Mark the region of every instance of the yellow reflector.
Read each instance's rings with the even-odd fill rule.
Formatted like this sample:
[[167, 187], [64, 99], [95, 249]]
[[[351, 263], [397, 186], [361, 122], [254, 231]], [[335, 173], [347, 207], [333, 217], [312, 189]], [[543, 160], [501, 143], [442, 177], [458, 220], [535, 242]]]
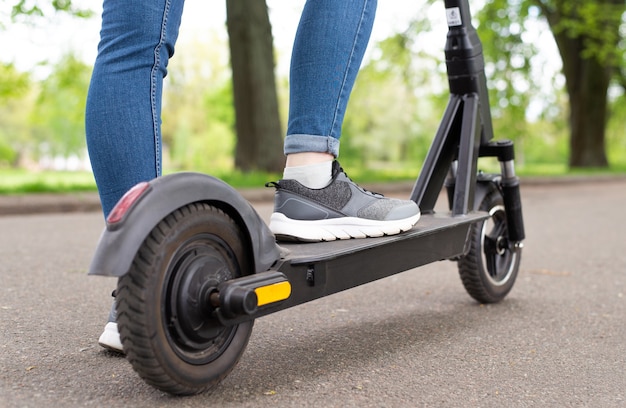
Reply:
[[277, 283], [268, 285], [256, 288], [255, 290], [258, 300], [257, 304], [259, 307], [268, 304], [280, 301], [287, 299], [290, 295], [291, 291], [291, 284], [287, 281]]

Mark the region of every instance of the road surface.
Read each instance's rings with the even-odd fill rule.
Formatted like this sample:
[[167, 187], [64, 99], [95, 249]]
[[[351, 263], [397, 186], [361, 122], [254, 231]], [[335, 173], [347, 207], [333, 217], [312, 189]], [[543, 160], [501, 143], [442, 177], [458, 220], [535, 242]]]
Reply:
[[[498, 305], [478, 305], [464, 291], [453, 262], [433, 264], [256, 320], [250, 343], [239, 364], [212, 394], [181, 398], [169, 396], [144, 384], [125, 359], [100, 348], [96, 342], [107, 316], [115, 280], [85, 274], [104, 222], [98, 212], [0, 217], [0, 408], [53, 406], [64, 407], [414, 407], [563, 407], [567, 406], [626, 407], [626, 204], [626, 181], [524, 187], [522, 191], [527, 234], [518, 281], [509, 296]], [[255, 207], [267, 218], [272, 205], [261, 203]]]

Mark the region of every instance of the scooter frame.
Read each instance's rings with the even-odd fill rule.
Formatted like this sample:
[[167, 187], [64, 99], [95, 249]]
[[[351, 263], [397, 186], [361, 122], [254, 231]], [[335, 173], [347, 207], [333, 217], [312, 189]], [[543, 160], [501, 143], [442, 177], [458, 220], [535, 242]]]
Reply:
[[[153, 229], [173, 211], [194, 203], [206, 203], [226, 213], [240, 228], [244, 237], [243, 244], [251, 265], [249, 274], [220, 282], [206, 292], [202, 313], [225, 328], [243, 324], [265, 315], [436, 261], [460, 259], [469, 251], [468, 242], [472, 226], [489, 218], [489, 213], [476, 210], [490, 188], [500, 191], [506, 211], [506, 235], [497, 245], [519, 254], [525, 236], [522, 217], [518, 178], [515, 174], [513, 142], [507, 141], [494, 142], [481, 43], [472, 24], [468, 0], [444, 0], [449, 28], [445, 50], [450, 92], [450, 98], [441, 123], [410, 197], [419, 205], [423, 216], [412, 230], [395, 236], [316, 243], [276, 243], [274, 236], [250, 204], [233, 188], [211, 176], [195, 173], [179, 173], [138, 184], [123, 197], [108, 218], [89, 271], [91, 275], [123, 277], [128, 273], [140, 248]], [[477, 172], [478, 157], [497, 157], [501, 166], [501, 174], [487, 175]], [[448, 194], [449, 214], [439, 214], [433, 209], [444, 186]], [[164, 388], [168, 392], [180, 393], [175, 390]]]

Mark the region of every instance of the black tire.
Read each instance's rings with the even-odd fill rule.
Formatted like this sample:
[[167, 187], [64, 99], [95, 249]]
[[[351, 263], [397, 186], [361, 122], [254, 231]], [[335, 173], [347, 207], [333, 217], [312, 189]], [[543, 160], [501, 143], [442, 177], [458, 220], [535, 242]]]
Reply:
[[494, 183], [479, 184], [477, 190], [478, 210], [487, 212], [492, 216], [482, 222], [474, 224], [470, 231], [468, 253], [458, 261], [458, 270], [464, 286], [469, 295], [480, 303], [496, 303], [503, 299], [510, 291], [514, 284], [518, 273], [521, 257], [521, 248], [509, 244], [506, 215], [502, 194]]
[[231, 218], [219, 209], [204, 203], [194, 203], [176, 210], [160, 222], [145, 240], [136, 255], [129, 272], [118, 280], [117, 297], [118, 326], [124, 350], [135, 371], [149, 384], [167, 393], [179, 395], [197, 394], [214, 388], [235, 366], [247, 345], [253, 325], [252, 321], [229, 327], [222, 326], [214, 315], [208, 296], [218, 283], [250, 273], [250, 263], [246, 254], [244, 237], [240, 229]]

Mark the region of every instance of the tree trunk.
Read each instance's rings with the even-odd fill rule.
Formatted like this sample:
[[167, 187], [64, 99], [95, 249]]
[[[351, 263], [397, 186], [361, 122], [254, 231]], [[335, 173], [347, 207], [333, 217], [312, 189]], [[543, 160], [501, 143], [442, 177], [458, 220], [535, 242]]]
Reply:
[[278, 103], [275, 83], [273, 41], [267, 7], [265, 1], [253, 0], [227, 0], [227, 22], [232, 66], [237, 140], [235, 156], [235, 166], [244, 171], [258, 170], [271, 171], [281, 171], [284, 165], [282, 133], [278, 109]]
[[567, 17], [553, 9], [541, 7], [548, 21], [556, 41], [563, 63], [563, 72], [565, 77], [570, 107], [569, 117], [570, 135], [570, 151], [569, 164], [571, 168], [594, 167], [608, 167], [608, 162], [606, 154], [605, 131], [608, 115], [608, 103], [607, 96], [609, 84], [613, 73], [611, 64], [601, 61], [597, 56], [589, 55], [585, 46], [586, 38], [584, 33], [572, 35], [562, 28], [562, 23]]
[[569, 96], [570, 106], [569, 120], [570, 132], [570, 152], [569, 163], [570, 167], [607, 167], [608, 163], [606, 154], [605, 133], [608, 111], [607, 93], [611, 75], [610, 67], [604, 66], [595, 58], [583, 58], [583, 40], [579, 38], [572, 38], [564, 34], [556, 34], [555, 36], [563, 61], [563, 71], [566, 78], [566, 88]]
[[570, 154], [569, 163], [570, 167], [607, 167], [608, 163], [606, 154], [605, 133], [608, 111], [607, 91], [611, 75], [606, 72], [610, 70], [602, 66], [594, 59], [586, 59], [578, 62], [578, 69], [574, 76], [567, 79], [567, 87], [570, 100]]

